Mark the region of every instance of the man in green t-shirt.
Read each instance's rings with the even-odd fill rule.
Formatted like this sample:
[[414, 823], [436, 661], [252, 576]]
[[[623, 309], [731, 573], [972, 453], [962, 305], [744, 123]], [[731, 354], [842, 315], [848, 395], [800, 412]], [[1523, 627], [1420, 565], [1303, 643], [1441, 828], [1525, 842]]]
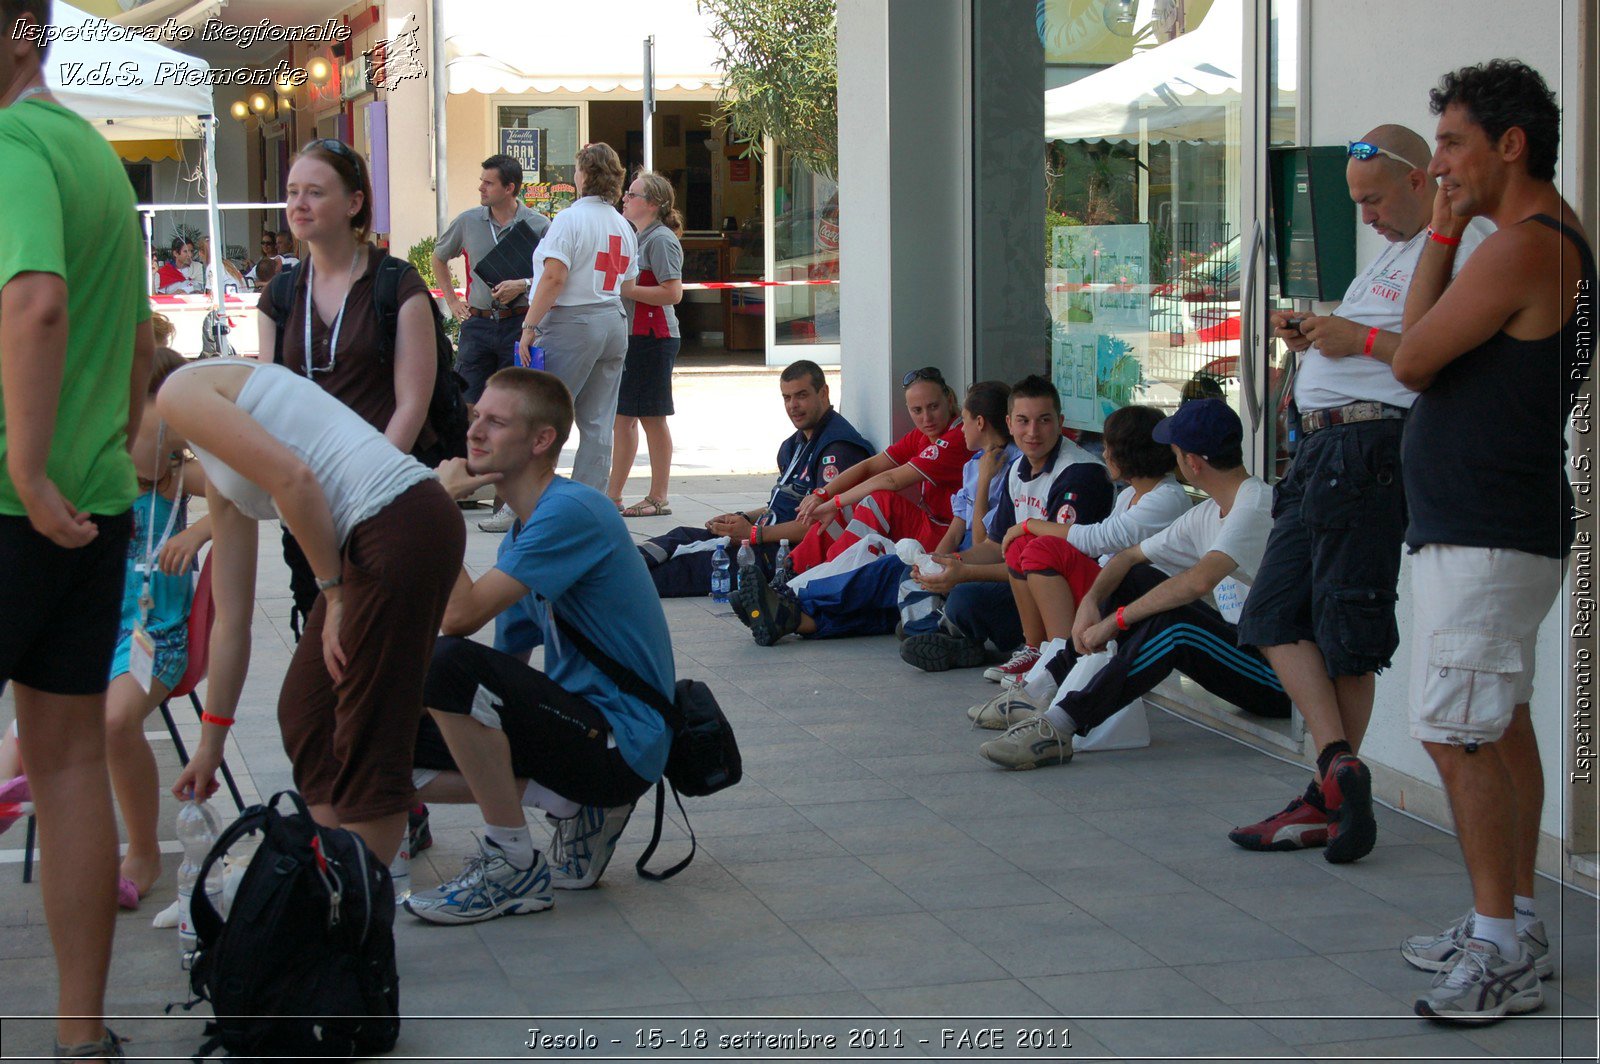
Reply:
[[109, 668], [118, 632], [136, 478], [127, 448], [138, 422], [154, 347], [137, 216], [131, 187], [113, 150], [89, 124], [54, 100], [42, 79], [49, 0], [0, 0], [0, 273], [0, 574], [0, 685], [12, 680], [22, 755], [39, 827], [43, 903], [59, 970], [58, 1060], [123, 1056], [101, 1020], [115, 917], [118, 847], [106, 763], [104, 720]]

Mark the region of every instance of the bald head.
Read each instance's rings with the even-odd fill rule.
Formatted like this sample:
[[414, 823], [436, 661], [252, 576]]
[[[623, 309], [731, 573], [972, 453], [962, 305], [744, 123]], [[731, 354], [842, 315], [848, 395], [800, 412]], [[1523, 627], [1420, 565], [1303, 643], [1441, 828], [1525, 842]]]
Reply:
[[1399, 242], [1411, 239], [1426, 225], [1431, 215], [1435, 184], [1426, 171], [1430, 158], [1429, 146], [1421, 136], [1405, 126], [1386, 124], [1371, 129], [1361, 140], [1394, 155], [1378, 154], [1366, 159], [1350, 158], [1347, 163], [1346, 176], [1351, 198], [1358, 205], [1362, 223], [1370, 226], [1387, 240]]

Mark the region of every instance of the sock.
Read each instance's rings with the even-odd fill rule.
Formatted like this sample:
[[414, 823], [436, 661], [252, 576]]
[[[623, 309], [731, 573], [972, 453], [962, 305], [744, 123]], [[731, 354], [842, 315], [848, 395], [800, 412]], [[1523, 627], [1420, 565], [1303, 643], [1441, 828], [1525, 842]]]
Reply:
[[1075, 734], [1077, 725], [1070, 714], [1059, 705], [1052, 705], [1044, 714], [1045, 719], [1060, 733], [1064, 735]]
[[1511, 960], [1520, 956], [1521, 949], [1516, 936], [1516, 926], [1514, 918], [1490, 918], [1474, 911], [1472, 937], [1492, 943], [1503, 957]]
[[521, 799], [521, 805], [541, 809], [559, 821], [575, 816], [582, 809], [581, 805], [556, 793], [536, 782], [530, 780]]
[[1321, 776], [1314, 776], [1308, 785], [1304, 793], [1303, 798], [1306, 803], [1326, 812], [1326, 802], [1320, 786]]
[[1053, 700], [1061, 679], [1066, 673], [1066, 667], [1061, 668], [1061, 676], [1055, 675], [1056, 663], [1067, 652], [1069, 645], [1067, 639], [1060, 638], [1047, 641], [1040, 648], [1040, 658], [1024, 678], [1023, 689], [1027, 694], [1041, 702], [1047, 703]]
[[484, 832], [486, 840], [499, 848], [513, 865], [520, 869], [526, 869], [532, 866], [535, 854], [526, 822], [514, 828], [485, 825]]
[[1341, 754], [1352, 754], [1353, 750], [1348, 742], [1344, 740], [1338, 740], [1327, 745], [1317, 756], [1318, 778], [1325, 778], [1334, 759]]
[[1517, 895], [1514, 899], [1514, 915], [1516, 931], [1520, 933], [1525, 930], [1538, 919], [1533, 898]]

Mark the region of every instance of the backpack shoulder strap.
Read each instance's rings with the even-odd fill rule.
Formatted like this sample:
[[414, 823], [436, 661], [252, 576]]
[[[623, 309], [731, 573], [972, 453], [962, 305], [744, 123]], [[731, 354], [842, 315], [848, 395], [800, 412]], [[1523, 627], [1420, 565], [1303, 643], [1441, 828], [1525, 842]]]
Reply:
[[663, 716], [674, 734], [683, 728], [682, 715], [674, 702], [632, 670], [607, 654], [565, 618], [551, 611], [563, 636], [573, 643], [583, 655], [623, 691], [649, 704]]
[[267, 313], [276, 325], [273, 356], [274, 363], [283, 364], [284, 327], [289, 315], [294, 290], [300, 275], [302, 264], [298, 262], [287, 270], [281, 271], [270, 280], [267, 289]]
[[408, 270], [415, 272], [410, 263], [391, 255], [385, 255], [378, 265], [374, 285], [373, 306], [380, 325], [381, 353], [385, 359], [392, 360], [397, 336], [399, 307], [398, 302], [398, 290], [400, 282]]
[[[689, 866], [697, 852], [697, 839], [682, 804], [677, 788], [663, 777], [656, 783], [656, 804], [652, 837], [646, 848], [636, 861], [636, 873], [643, 878], [658, 882], [668, 880]], [[665, 790], [669, 786], [691, 840], [691, 850], [687, 856], [672, 866], [660, 872], [648, 870], [646, 865], [658, 848], [663, 830]]]

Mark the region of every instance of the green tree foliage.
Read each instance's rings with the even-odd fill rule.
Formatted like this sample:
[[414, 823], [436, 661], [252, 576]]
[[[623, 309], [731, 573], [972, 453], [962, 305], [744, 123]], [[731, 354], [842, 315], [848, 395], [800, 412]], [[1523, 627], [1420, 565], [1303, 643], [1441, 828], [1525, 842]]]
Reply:
[[836, 6], [834, 0], [698, 0], [699, 9], [711, 19], [711, 33], [722, 51], [715, 63], [724, 76], [718, 100], [719, 117], [729, 124], [733, 140], [745, 144], [745, 154], [760, 156], [763, 135], [769, 137], [814, 173], [836, 178], [838, 165]]

